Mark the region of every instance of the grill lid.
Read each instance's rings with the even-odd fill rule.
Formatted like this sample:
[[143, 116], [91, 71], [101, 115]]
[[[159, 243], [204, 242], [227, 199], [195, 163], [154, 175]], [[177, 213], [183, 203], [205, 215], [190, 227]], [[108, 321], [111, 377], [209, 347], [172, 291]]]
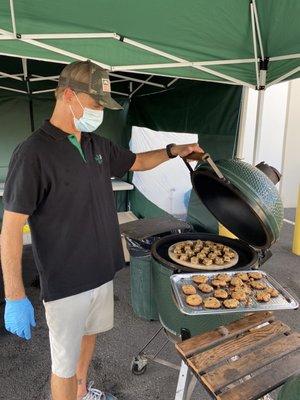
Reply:
[[194, 190], [205, 205], [216, 218], [223, 225], [239, 238], [256, 248], [267, 248], [278, 239], [283, 220], [283, 206], [278, 191], [273, 183], [262, 171], [255, 167], [242, 161], [234, 159], [235, 160], [220, 160], [215, 163], [226, 179], [220, 179], [208, 164], [201, 164], [196, 170], [191, 173], [191, 177]]

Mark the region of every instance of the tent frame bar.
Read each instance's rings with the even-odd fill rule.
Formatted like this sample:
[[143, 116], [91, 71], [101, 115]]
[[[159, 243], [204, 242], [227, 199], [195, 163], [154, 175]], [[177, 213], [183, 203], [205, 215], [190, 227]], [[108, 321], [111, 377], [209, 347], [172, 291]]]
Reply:
[[143, 87], [145, 83], [149, 81], [149, 80], [153, 78], [153, 75], [150, 75], [146, 80], [146, 81], [140, 84], [135, 90], [130, 93], [129, 98], [131, 99], [134, 94], [141, 88]]
[[12, 88], [4, 86], [0, 86], [0, 90], [1, 89], [9, 91], [16, 92], [20, 93], [27, 94], [27, 92], [22, 90]]
[[251, 19], [252, 35], [253, 44], [255, 59], [255, 69], [256, 73], [257, 89], [259, 88], [260, 84], [259, 69], [259, 65], [257, 60], [258, 56], [257, 49], [257, 42], [255, 25], [254, 14], [254, 9], [253, 4], [251, 1], [250, 6]]
[[263, 59], [265, 59], [265, 56], [262, 41], [261, 33], [259, 23], [258, 14], [256, 4], [256, 0], [252, 0], [253, 9], [255, 22], [257, 31], [258, 40], [260, 49], [261, 57]]
[[267, 85], [266, 84], [266, 88], [270, 87], [272, 85], [279, 83], [285, 79], [286, 78], [290, 76], [296, 74], [294, 73], [300, 72], [300, 66], [299, 66], [295, 68], [284, 75], [272, 81]]

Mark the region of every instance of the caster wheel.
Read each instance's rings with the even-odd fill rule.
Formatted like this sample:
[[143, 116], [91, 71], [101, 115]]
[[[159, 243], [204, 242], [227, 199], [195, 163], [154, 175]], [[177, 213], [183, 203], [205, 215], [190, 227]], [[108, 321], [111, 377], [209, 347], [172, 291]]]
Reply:
[[131, 372], [135, 375], [140, 375], [144, 374], [147, 368], [147, 359], [137, 356], [136, 358], [135, 356], [131, 364]]

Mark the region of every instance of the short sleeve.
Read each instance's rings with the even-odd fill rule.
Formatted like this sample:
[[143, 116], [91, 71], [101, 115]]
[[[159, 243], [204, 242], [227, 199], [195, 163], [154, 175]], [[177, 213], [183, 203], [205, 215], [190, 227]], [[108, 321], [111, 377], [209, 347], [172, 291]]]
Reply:
[[16, 212], [28, 215], [32, 215], [35, 210], [42, 199], [43, 193], [43, 187], [41, 177], [41, 170], [38, 156], [34, 152], [26, 150], [21, 143], [14, 151], [10, 160], [4, 189], [3, 200], [4, 209], [10, 211]]
[[127, 149], [115, 144], [114, 143], [110, 141], [110, 168], [111, 176], [113, 176], [121, 178], [126, 172], [130, 170], [130, 169], [134, 163], [136, 158], [136, 154]]

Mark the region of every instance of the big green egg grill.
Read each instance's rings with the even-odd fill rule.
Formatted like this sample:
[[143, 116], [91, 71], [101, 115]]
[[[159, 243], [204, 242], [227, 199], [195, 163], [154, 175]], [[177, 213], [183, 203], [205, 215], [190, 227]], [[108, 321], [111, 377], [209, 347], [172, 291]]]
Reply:
[[185, 315], [180, 312], [175, 304], [170, 281], [170, 276], [176, 273], [195, 272], [195, 270], [178, 264], [169, 258], [168, 249], [172, 244], [184, 240], [211, 240], [231, 246], [239, 255], [239, 261], [232, 269], [236, 270], [249, 269], [257, 269], [264, 261], [263, 255], [267, 252], [271, 245], [275, 243], [279, 236], [283, 221], [283, 206], [275, 185], [267, 175], [258, 168], [237, 159], [226, 159], [213, 162], [207, 153], [202, 159], [208, 162], [201, 162], [195, 170], [190, 167], [189, 163], [185, 160], [190, 172], [193, 188], [202, 202], [215, 217], [223, 225], [239, 239], [233, 239], [210, 233], [181, 233], [164, 236], [153, 244], [151, 251], [152, 259], [153, 289], [160, 321], [165, 330], [179, 338], [186, 332], [192, 336], [218, 327], [240, 318], [241, 314], [235, 313], [194, 316]]

